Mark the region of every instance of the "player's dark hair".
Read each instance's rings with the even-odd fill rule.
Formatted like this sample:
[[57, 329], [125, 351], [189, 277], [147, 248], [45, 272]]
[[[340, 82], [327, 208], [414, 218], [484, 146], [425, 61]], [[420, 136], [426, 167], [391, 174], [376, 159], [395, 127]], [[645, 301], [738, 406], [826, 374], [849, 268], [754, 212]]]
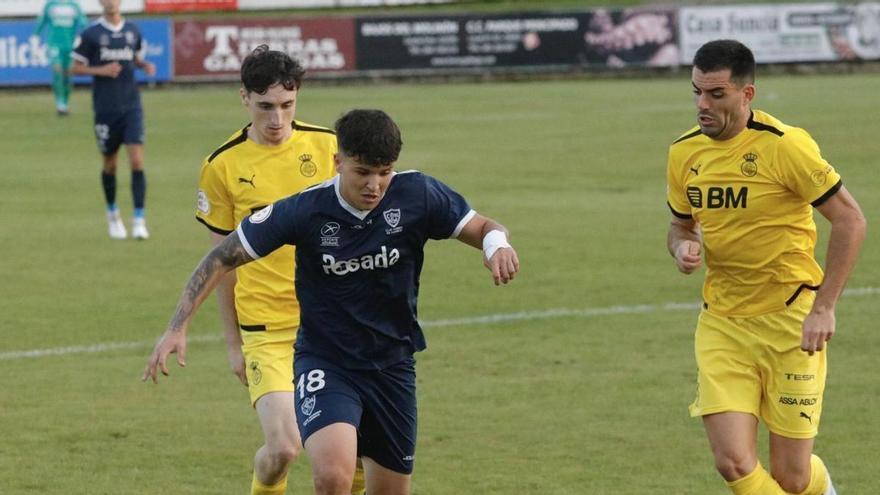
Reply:
[[338, 146], [339, 150], [347, 156], [354, 158], [360, 164], [371, 166], [379, 166], [391, 164], [397, 161], [403, 144], [398, 126], [386, 113], [380, 110], [372, 110], [356, 109], [348, 112], [338, 119], [335, 124]]
[[755, 78], [755, 60], [752, 51], [739, 41], [728, 39], [709, 41], [698, 49], [693, 60], [693, 65], [702, 72], [715, 72], [730, 69], [731, 73], [731, 80], [736, 81], [739, 85], [753, 83]]
[[305, 72], [304, 68], [294, 59], [284, 52], [269, 49], [267, 45], [263, 44], [255, 48], [243, 61], [241, 67], [241, 78], [242, 84], [246, 91], [264, 95], [268, 88], [276, 84], [280, 84], [287, 90], [294, 90], [299, 89]]

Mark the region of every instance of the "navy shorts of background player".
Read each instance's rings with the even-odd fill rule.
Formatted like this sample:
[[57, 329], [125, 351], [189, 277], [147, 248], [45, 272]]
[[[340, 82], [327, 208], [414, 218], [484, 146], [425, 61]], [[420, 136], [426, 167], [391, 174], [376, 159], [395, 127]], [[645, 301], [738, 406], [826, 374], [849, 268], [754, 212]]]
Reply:
[[124, 21], [121, 26], [110, 26], [102, 18], [93, 23], [81, 33], [79, 42], [72, 54], [74, 58], [90, 66], [97, 66], [117, 61], [123, 68], [116, 78], [95, 76], [92, 87], [92, 96], [95, 121], [95, 134], [98, 146], [103, 155], [113, 155], [122, 144], [143, 144], [144, 140], [143, 116], [139, 91], [135, 75], [134, 57], [143, 49], [143, 40], [140, 32], [136, 25]]
[[426, 348], [425, 338], [417, 320], [417, 298], [426, 240], [455, 238], [475, 214], [463, 197], [441, 182], [419, 172], [409, 171], [394, 174], [383, 200], [370, 212], [354, 209], [340, 196], [338, 177], [281, 200], [242, 221], [236, 232], [251, 258], [257, 259], [286, 244], [296, 245], [296, 289], [301, 307], [301, 322], [295, 346], [294, 370], [297, 418], [303, 442], [322, 427], [341, 422], [354, 425], [359, 432], [358, 455], [368, 457], [387, 468], [407, 475], [412, 472], [417, 427], [414, 353]]

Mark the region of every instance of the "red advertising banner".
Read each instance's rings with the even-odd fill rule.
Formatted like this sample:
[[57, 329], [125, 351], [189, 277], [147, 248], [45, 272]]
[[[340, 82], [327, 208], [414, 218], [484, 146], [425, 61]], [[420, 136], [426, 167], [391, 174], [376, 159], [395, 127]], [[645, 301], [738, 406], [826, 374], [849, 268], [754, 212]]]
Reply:
[[200, 11], [223, 10], [238, 10], [238, 0], [144, 0], [144, 11], [148, 13], [160, 13], [181, 12]]
[[216, 79], [220, 76], [238, 77], [241, 62], [253, 49], [262, 44], [266, 44], [273, 49], [283, 51], [300, 61], [304, 68], [311, 72], [329, 72], [350, 71], [355, 70], [354, 21], [349, 18], [301, 19], [246, 19], [241, 19], [174, 22], [174, 57], [175, 77], [187, 79]]

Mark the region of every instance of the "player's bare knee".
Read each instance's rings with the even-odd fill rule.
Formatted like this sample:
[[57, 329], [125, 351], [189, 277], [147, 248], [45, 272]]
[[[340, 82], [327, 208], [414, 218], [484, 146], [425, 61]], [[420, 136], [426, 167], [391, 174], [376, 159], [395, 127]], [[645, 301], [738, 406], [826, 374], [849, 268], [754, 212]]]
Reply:
[[328, 463], [324, 465], [313, 466], [314, 483], [316, 495], [332, 495], [349, 494], [353, 480], [353, 471], [339, 464]]
[[801, 493], [806, 489], [810, 481], [811, 471], [809, 466], [806, 466], [806, 469], [797, 468], [791, 469], [773, 469], [771, 473], [772, 477], [776, 480], [780, 487], [788, 493]]
[[802, 493], [808, 487], [809, 483], [809, 478], [801, 480], [777, 480], [781, 488], [787, 493]]
[[745, 455], [727, 454], [716, 454], [715, 459], [716, 469], [726, 481], [734, 481], [742, 478], [748, 475], [755, 469], [756, 461], [749, 456]]
[[292, 463], [297, 459], [302, 450], [300, 446], [294, 443], [288, 443], [276, 446], [270, 453], [279, 463], [288, 464]]

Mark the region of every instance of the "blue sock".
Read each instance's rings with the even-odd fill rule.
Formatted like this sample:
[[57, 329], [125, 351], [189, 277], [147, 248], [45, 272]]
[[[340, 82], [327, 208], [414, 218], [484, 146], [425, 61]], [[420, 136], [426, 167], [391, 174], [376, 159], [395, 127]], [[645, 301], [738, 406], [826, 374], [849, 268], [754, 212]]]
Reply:
[[101, 178], [104, 193], [108, 211], [112, 211], [116, 210], [115, 200], [116, 192], [116, 178], [115, 174], [108, 174], [102, 171]]
[[143, 212], [145, 200], [146, 184], [145, 176], [143, 170], [138, 170], [136, 171], [132, 171], [131, 182], [131, 187], [135, 211], [140, 210], [141, 216], [143, 216]]
[[144, 208], [135, 208], [133, 212], [133, 217], [136, 218], [140, 218], [140, 219], [144, 218]]

